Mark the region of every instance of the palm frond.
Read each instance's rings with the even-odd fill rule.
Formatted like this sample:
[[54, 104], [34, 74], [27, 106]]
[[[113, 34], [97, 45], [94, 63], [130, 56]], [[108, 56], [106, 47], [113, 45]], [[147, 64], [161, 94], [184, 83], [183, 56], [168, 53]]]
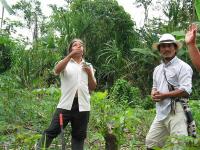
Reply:
[[6, 0], [0, 0], [3, 6], [9, 13], [10, 14], [15, 14], [15, 13], [12, 9], [8, 4]]
[[199, 0], [195, 0], [195, 7], [198, 18], [200, 21], [200, 1]]
[[152, 50], [138, 48], [134, 48], [130, 50], [133, 52], [137, 52], [144, 55], [149, 55], [154, 57], [157, 58], [158, 56], [151, 51]]

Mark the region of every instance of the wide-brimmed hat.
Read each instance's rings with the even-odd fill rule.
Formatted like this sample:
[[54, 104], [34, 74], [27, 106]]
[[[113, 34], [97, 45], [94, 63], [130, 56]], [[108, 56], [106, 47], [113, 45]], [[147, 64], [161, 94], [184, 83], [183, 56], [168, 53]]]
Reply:
[[172, 35], [168, 33], [164, 34], [163, 34], [159, 40], [159, 42], [153, 44], [152, 47], [153, 49], [157, 49], [158, 51], [158, 46], [163, 43], [172, 43], [176, 44], [178, 49], [180, 49], [182, 47], [182, 43], [178, 41], [176, 41], [175, 37]]

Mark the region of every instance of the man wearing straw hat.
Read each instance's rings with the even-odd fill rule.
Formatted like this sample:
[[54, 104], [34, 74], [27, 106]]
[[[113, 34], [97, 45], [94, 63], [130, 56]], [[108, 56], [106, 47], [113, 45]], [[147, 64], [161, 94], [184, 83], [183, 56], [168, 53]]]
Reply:
[[[156, 67], [153, 73], [153, 85], [151, 94], [152, 100], [156, 102], [156, 115], [148, 133], [146, 137], [146, 145], [148, 150], [150, 150], [156, 147], [163, 147], [166, 140], [167, 136], [176, 135], [183, 135], [188, 136], [187, 125], [187, 120], [183, 109], [178, 99], [190, 96], [192, 85], [192, 76], [193, 72], [190, 66], [186, 63], [178, 58], [176, 55], [178, 51], [182, 45], [180, 42], [176, 41], [173, 35], [167, 33], [162, 35], [158, 43], [153, 43], [153, 48], [158, 50], [162, 59], [161, 64]], [[169, 85], [170, 85], [175, 89], [170, 89]]]

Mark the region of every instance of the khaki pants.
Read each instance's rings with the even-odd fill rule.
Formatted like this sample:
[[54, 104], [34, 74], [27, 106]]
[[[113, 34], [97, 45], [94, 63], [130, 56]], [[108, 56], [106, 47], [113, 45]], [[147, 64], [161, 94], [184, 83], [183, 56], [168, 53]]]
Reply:
[[154, 146], [159, 147], [163, 147], [167, 136], [172, 135], [183, 135], [187, 136], [188, 135], [187, 128], [187, 122], [186, 117], [184, 113], [183, 109], [179, 101], [176, 104], [176, 111], [175, 115], [172, 113], [169, 114], [164, 120], [160, 121], [156, 120], [156, 117], [154, 120], [146, 137], [146, 146], [149, 148], [153, 148]]

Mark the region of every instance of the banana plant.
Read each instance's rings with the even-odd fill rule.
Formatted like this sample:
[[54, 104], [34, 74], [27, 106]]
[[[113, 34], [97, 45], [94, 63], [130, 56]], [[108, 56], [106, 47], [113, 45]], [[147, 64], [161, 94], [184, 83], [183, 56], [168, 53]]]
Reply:
[[0, 0], [0, 1], [5, 9], [10, 13], [8, 14], [12, 14], [11, 15], [15, 13], [12, 9], [8, 4], [6, 0]]
[[6, 0], [0, 0], [1, 3], [3, 7], [2, 6], [2, 11], [1, 24], [1, 28], [2, 30], [4, 16], [4, 7], [8, 12], [10, 14], [14, 14], [14, 12], [10, 6], [8, 4]]
[[200, 20], [200, 0], [195, 0], [195, 7], [198, 19]]

